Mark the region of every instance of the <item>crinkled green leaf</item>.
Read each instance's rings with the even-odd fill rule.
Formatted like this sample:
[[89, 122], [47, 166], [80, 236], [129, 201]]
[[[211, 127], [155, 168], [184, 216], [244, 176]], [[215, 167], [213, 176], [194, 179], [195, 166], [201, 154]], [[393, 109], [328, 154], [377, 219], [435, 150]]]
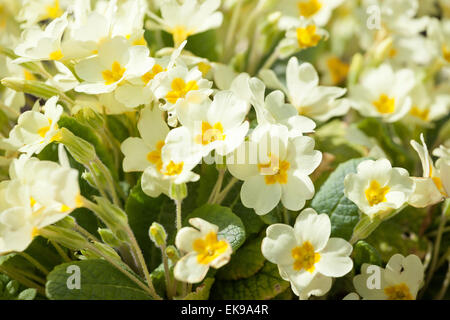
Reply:
[[245, 241], [245, 229], [241, 219], [236, 215], [229, 208], [211, 204], [206, 204], [195, 210], [186, 217], [184, 225], [189, 226], [188, 220], [191, 218], [198, 217], [218, 226], [219, 230], [218, 235], [224, 237], [229, 242], [235, 252]]
[[357, 206], [344, 195], [344, 180], [346, 175], [350, 173], [355, 173], [357, 165], [368, 158], [360, 158], [358, 159], [353, 159], [339, 165], [335, 171], [331, 174], [316, 194], [311, 203], [311, 207], [319, 213], [327, 213], [330, 217], [332, 229], [331, 232], [331, 236], [343, 238], [349, 240], [352, 234], [354, 226], [355, 226], [359, 219], [359, 211]]
[[214, 278], [206, 278], [203, 282], [203, 283], [198, 286], [195, 290], [184, 297], [184, 300], [208, 300], [210, 293], [211, 288], [215, 280]]
[[[88, 260], [65, 263], [58, 266], [48, 275], [46, 286], [46, 294], [48, 298], [55, 300], [85, 300], [89, 299], [114, 300], [147, 300], [152, 298], [146, 292], [124, 274], [107, 261], [99, 259]], [[79, 289], [69, 289], [67, 285], [67, 280], [72, 274], [67, 272], [67, 267], [74, 265], [80, 267], [81, 284]]]
[[26, 289], [21, 292], [20, 293], [17, 298], [19, 300], [34, 300], [35, 296], [36, 298], [37, 290], [33, 288], [28, 288], [30, 289]]
[[232, 257], [232, 258], [228, 264], [218, 270], [217, 274], [217, 278], [221, 280], [236, 280], [249, 277], [253, 275], [263, 268], [265, 261], [265, 259], [261, 252], [261, 248], [262, 236], [248, 240]]
[[216, 280], [211, 292], [212, 299], [237, 300], [264, 300], [271, 299], [281, 293], [289, 287], [289, 283], [281, 278], [279, 274], [278, 267], [270, 262], [266, 262], [262, 269], [254, 275], [248, 278], [233, 281], [227, 280]]
[[364, 263], [381, 266], [382, 262], [380, 253], [372, 246], [368, 243], [362, 240], [360, 240], [354, 245], [353, 254], [354, 268], [359, 272], [361, 265]]

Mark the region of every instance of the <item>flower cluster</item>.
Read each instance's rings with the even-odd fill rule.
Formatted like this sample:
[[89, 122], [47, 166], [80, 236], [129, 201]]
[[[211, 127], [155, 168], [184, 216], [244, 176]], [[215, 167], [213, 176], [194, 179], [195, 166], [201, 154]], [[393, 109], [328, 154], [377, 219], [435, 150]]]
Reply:
[[[270, 292], [251, 292], [241, 298], [272, 298], [281, 293], [304, 300], [318, 295], [332, 298], [409, 300], [424, 296], [444, 298], [450, 281], [450, 273], [441, 268], [450, 255], [442, 239], [450, 210], [450, 7], [447, 0], [431, 0], [433, 6], [417, 0], [223, 0], [0, 0], [0, 255], [21, 254], [46, 277], [48, 272], [28, 251], [37, 236], [48, 239], [61, 258], [86, 267], [112, 269], [136, 286], [133, 298], [232, 298], [229, 290], [253, 277], [270, 277], [276, 284]], [[52, 299], [67, 297], [54, 288], [59, 269], [54, 265], [47, 281], [26, 271], [11, 272], [7, 265], [1, 265], [0, 272], [19, 276], [23, 284]], [[103, 293], [101, 286], [98, 292], [79, 291], [74, 298], [99, 298]], [[440, 272], [446, 278], [436, 295], [431, 279]], [[357, 295], [341, 284], [340, 278], [352, 279]], [[113, 277], [111, 286], [122, 287], [119, 277]], [[433, 224], [436, 210], [442, 210], [442, 216]], [[431, 255], [429, 265], [421, 262]]]

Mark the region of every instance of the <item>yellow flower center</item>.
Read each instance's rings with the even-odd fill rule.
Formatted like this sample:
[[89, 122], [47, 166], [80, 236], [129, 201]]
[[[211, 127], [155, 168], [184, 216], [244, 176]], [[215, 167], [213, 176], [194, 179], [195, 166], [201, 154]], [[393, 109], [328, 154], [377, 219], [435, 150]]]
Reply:
[[313, 245], [309, 241], [305, 241], [301, 246], [298, 246], [292, 249], [291, 254], [294, 259], [294, 264], [293, 268], [297, 271], [303, 270], [303, 269], [311, 273], [315, 270], [315, 265], [321, 258], [320, 254], [315, 252]]
[[30, 206], [33, 207], [37, 202], [33, 197], [30, 197]]
[[[48, 122], [49, 124], [50, 125], [39, 128], [37, 133], [44, 139], [50, 129], [52, 124], [52, 119], [48, 119]], [[57, 130], [58, 130], [58, 125], [56, 124], [54, 129]]]
[[206, 76], [210, 70], [211, 69], [211, 65], [207, 63], [203, 62], [201, 62], [198, 64], [198, 68], [202, 73], [203, 77], [207, 77]]
[[265, 184], [269, 185], [277, 183], [282, 184], [286, 184], [288, 180], [288, 176], [287, 172], [290, 167], [290, 162], [283, 160], [281, 160], [275, 156], [270, 154], [270, 161], [266, 163], [262, 163], [258, 164], [258, 168], [259, 172], [265, 175]]
[[57, 50], [52, 52], [51, 52], [49, 56], [50, 60], [59, 60], [63, 58], [65, 56], [63, 55], [61, 50]]
[[164, 172], [162, 173], [168, 176], [173, 176], [178, 175], [182, 172], [184, 164], [184, 162], [176, 163], [171, 160], [167, 166], [166, 167]]
[[118, 81], [122, 78], [127, 68], [123, 68], [119, 62], [115, 61], [114, 61], [112, 65], [111, 70], [106, 70], [102, 72], [102, 75], [106, 85], [109, 85]]
[[443, 186], [443, 184], [441, 178], [437, 176], [433, 176], [433, 168], [431, 164], [430, 163], [429, 175], [436, 186], [441, 193], [444, 197], [448, 197], [448, 196]]
[[327, 65], [330, 71], [331, 77], [334, 84], [338, 84], [342, 82], [346, 78], [349, 71], [349, 65], [346, 63], [342, 61], [337, 57], [332, 57], [327, 60]]
[[388, 287], [385, 288], [384, 291], [388, 298], [388, 300], [414, 300], [413, 296], [411, 295], [409, 287], [404, 283], [400, 283], [402, 284], [395, 285]]
[[380, 99], [372, 102], [372, 103], [380, 113], [385, 114], [389, 114], [394, 112], [395, 110], [395, 99], [390, 97], [385, 94], [381, 94], [379, 98]]
[[389, 51], [389, 56], [390, 58], [394, 58], [397, 54], [398, 52], [395, 48], [391, 48]]
[[172, 34], [175, 47], [178, 47], [183, 41], [187, 39], [188, 36], [192, 35], [194, 31], [188, 30], [183, 26], [178, 26], [169, 31]]
[[160, 65], [156, 64], [155, 64], [150, 71], [144, 74], [141, 78], [144, 83], [147, 84], [152, 80], [153, 80], [155, 76], [161, 72], [165, 71], [164, 70]]
[[388, 186], [382, 187], [380, 185], [376, 180], [372, 180], [370, 183], [369, 187], [365, 190], [366, 199], [368, 200], [370, 206], [373, 206], [386, 201], [385, 195], [389, 192], [390, 188]]
[[30, 72], [26, 70], [23, 70], [24, 79], [27, 80], [36, 80], [36, 77]]
[[46, 8], [46, 12], [47, 14], [46, 18], [55, 19], [63, 15], [64, 12], [63, 11], [60, 7], [59, 2], [59, 0], [55, 0], [53, 5], [48, 5]]
[[33, 238], [39, 235], [39, 229], [35, 227], [34, 226], [31, 233], [31, 237]]
[[202, 121], [202, 134], [196, 136], [195, 141], [198, 144], [207, 145], [215, 141], [223, 141], [226, 137], [226, 136], [223, 132], [223, 128], [222, 123], [218, 122], [212, 126], [208, 122]]
[[303, 17], [309, 18], [317, 13], [322, 8], [322, 4], [317, 0], [310, 0], [306, 2], [302, 1], [298, 2], [298, 7], [300, 14], [300, 16], [305, 16]]
[[429, 114], [430, 110], [428, 109], [424, 109], [422, 110], [417, 107], [418, 106], [413, 106], [410, 111], [410, 114], [415, 117], [419, 118], [425, 121], [428, 121], [429, 117]]
[[443, 45], [442, 50], [443, 56], [446, 61], [450, 63], [450, 48], [445, 45]]
[[307, 48], [312, 47], [317, 45], [321, 38], [321, 36], [317, 34], [316, 33], [316, 26], [314, 25], [310, 25], [305, 28], [297, 28], [296, 30], [298, 43], [300, 48]]
[[141, 38], [134, 40], [132, 43], [133, 46], [141, 45], [145, 45], [143, 46], [147, 45], [146, 41], [144, 37], [141, 37]]
[[65, 212], [70, 210], [72, 209], [68, 206], [64, 204], [62, 204], [60, 210], [60, 212]]
[[175, 78], [171, 84], [171, 89], [173, 90], [167, 93], [166, 98], [170, 103], [174, 104], [181, 98], [185, 98], [186, 94], [191, 91], [194, 91], [199, 89], [197, 82], [193, 80], [186, 83], [182, 78]]
[[75, 203], [77, 208], [79, 208], [83, 206], [84, 205], [83, 198], [81, 195], [82, 194], [77, 194], [75, 198]]
[[196, 239], [193, 243], [193, 248], [197, 253], [197, 259], [198, 263], [207, 265], [227, 251], [229, 245], [226, 241], [222, 240], [219, 241], [216, 233], [212, 231], [206, 235], [204, 239]]
[[162, 169], [163, 163], [161, 157], [161, 151], [166, 142], [163, 141], [158, 141], [156, 145], [156, 149], [152, 151], [147, 154], [147, 159], [150, 163], [154, 164], [159, 171]]

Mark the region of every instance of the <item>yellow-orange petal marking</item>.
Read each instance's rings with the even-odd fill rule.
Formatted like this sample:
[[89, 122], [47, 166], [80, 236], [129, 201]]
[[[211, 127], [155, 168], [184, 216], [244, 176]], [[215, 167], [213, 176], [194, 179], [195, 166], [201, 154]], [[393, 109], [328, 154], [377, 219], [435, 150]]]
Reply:
[[206, 235], [202, 240], [202, 238], [194, 240], [193, 244], [193, 248], [196, 253], [197, 251], [197, 259], [198, 263], [207, 265], [219, 257], [227, 251], [229, 246], [228, 242], [222, 240], [218, 240], [217, 233], [212, 231]]
[[176, 78], [172, 80], [171, 87], [172, 91], [170, 91], [166, 94], [166, 98], [170, 103], [174, 104], [181, 98], [185, 98], [188, 92], [197, 90], [200, 88], [199, 87], [196, 81], [192, 80], [187, 82], [187, 83], [181, 78]]
[[369, 203], [370, 206], [373, 206], [383, 202], [387, 201], [385, 196], [389, 192], [390, 188], [387, 186], [381, 187], [381, 185], [376, 180], [372, 180], [370, 183], [369, 187], [365, 190], [365, 194], [366, 198]]
[[383, 114], [390, 114], [394, 112], [395, 110], [395, 98], [391, 98], [387, 95], [383, 93], [383, 94], [380, 95], [379, 99], [372, 102], [372, 103], [378, 111], [379, 112]]
[[126, 68], [122, 67], [120, 63], [118, 61], [114, 61], [111, 67], [111, 70], [105, 70], [102, 72], [102, 76], [105, 81], [105, 85], [109, 85], [118, 81], [122, 78], [126, 70]]
[[405, 283], [399, 283], [401, 284], [390, 286], [385, 288], [384, 291], [389, 301], [390, 300], [414, 300], [409, 288]]
[[305, 241], [301, 246], [296, 247], [291, 250], [291, 254], [294, 260], [294, 264], [293, 267], [295, 271], [305, 270], [311, 273], [315, 270], [315, 264], [319, 261], [321, 257], [319, 253], [315, 252], [313, 245], [309, 241]]

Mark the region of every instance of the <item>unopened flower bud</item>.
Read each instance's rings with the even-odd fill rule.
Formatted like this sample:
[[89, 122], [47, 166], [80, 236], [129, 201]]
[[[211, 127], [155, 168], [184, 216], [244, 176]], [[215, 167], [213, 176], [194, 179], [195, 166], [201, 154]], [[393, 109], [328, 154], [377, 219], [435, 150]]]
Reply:
[[1, 84], [5, 86], [18, 92], [22, 92], [30, 94], [41, 98], [48, 99], [54, 96], [60, 95], [57, 89], [42, 82], [34, 80], [26, 80], [18, 78], [9, 77], [1, 80]]
[[180, 258], [180, 256], [178, 250], [172, 245], [171, 245], [167, 247], [165, 252], [168, 258], [175, 264]]
[[87, 166], [96, 158], [96, 153], [94, 147], [88, 142], [83, 139], [76, 136], [72, 132], [65, 128], [60, 128], [59, 142], [65, 145], [69, 151], [76, 161], [83, 164]]
[[161, 224], [154, 222], [153, 223], [149, 229], [149, 235], [150, 239], [154, 242], [156, 246], [160, 248], [166, 245], [167, 234], [164, 228]]

